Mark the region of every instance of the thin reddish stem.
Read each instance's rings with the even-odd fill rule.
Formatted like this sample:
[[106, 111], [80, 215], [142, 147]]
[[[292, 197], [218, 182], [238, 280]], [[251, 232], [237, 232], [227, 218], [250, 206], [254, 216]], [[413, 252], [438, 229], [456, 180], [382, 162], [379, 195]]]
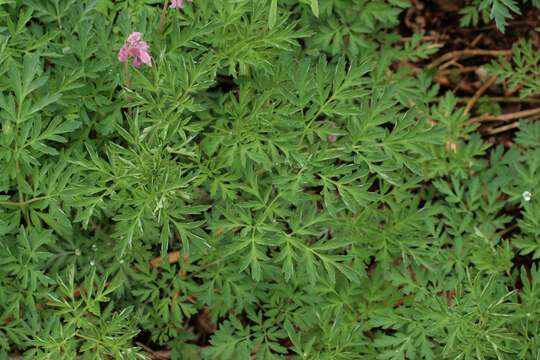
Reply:
[[169, 0], [165, 0], [164, 2], [164, 6], [163, 7], [161, 16], [158, 31], [158, 33], [161, 34], [162, 32], [165, 18], [168, 5]]
[[[130, 90], [130, 86], [129, 67], [129, 59], [126, 59], [125, 64], [125, 69], [126, 83], [126, 87], [129, 91]], [[131, 103], [131, 99], [129, 95], [128, 96], [128, 103]], [[129, 108], [129, 113], [131, 116], [131, 108]]]

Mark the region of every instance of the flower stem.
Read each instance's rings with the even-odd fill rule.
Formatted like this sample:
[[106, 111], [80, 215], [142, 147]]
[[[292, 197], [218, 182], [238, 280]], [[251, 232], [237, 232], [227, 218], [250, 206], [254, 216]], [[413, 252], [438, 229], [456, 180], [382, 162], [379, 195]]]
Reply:
[[164, 3], [160, 20], [158, 31], [159, 34], [161, 34], [163, 29], [164, 19], [165, 21], [166, 12], [168, 5], [169, 0], [165, 0]]
[[[126, 87], [129, 91], [130, 90], [130, 86], [129, 67], [129, 62], [126, 58], [125, 65], [125, 69], [126, 83]], [[128, 96], [128, 103], [131, 103], [131, 99], [129, 95]], [[131, 106], [129, 109], [129, 113], [131, 116], [132, 111]]]

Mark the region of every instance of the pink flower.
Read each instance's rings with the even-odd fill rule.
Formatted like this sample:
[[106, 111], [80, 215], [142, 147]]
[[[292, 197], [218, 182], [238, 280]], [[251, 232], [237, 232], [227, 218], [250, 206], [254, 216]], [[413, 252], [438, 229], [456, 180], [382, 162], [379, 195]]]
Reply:
[[[328, 141], [332, 143], [336, 141], [337, 137], [337, 135], [331, 134], [329, 135], [328, 136]], [[330, 122], [330, 128], [335, 128], [335, 124], [334, 122]]]
[[119, 62], [127, 62], [130, 56], [134, 58], [133, 65], [138, 68], [143, 63], [151, 67], [152, 65], [150, 56], [147, 51], [149, 47], [144, 41], [139, 41], [142, 35], [140, 32], [134, 32], [128, 36], [126, 40], [127, 42], [119, 49], [118, 58]]
[[127, 40], [128, 42], [133, 43], [139, 41], [142, 36], [142, 33], [138, 32], [134, 32], [128, 36]]
[[[171, 0], [171, 3], [170, 8], [183, 8], [184, 6], [183, 2], [185, 1], [183, 0]], [[191, 2], [194, 0], [186, 0]]]

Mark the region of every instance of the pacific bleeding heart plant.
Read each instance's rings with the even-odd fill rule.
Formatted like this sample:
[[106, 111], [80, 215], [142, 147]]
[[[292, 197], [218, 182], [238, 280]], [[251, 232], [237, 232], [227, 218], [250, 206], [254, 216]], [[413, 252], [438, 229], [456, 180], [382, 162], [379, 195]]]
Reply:
[[[147, 51], [149, 47], [144, 41], [139, 41], [143, 35], [139, 32], [133, 32], [127, 37], [126, 41], [123, 46], [119, 49], [118, 56], [118, 60], [125, 63], [125, 70], [126, 88], [130, 91], [129, 63], [129, 57], [133, 57], [133, 64], [136, 68], [140, 67], [143, 63], [151, 67], [152, 65], [151, 58]], [[131, 99], [128, 95], [128, 102], [131, 102]]]
[[152, 65], [150, 56], [147, 51], [149, 47], [144, 41], [139, 41], [142, 35], [141, 33], [137, 32], [133, 32], [127, 37], [126, 42], [120, 49], [118, 53], [118, 61], [127, 63], [129, 57], [133, 57], [133, 65], [138, 68], [143, 63], [151, 67]]
[[[186, 1], [184, 0], [171, 0], [171, 4], [170, 7], [173, 8], [183, 8], [184, 6], [183, 2]], [[187, 1], [192, 2], [193, 0], [185, 0]]]
[[[433, 82], [426, 60], [439, 49], [420, 33], [403, 38], [396, 32], [410, 2], [401, 0], [278, 0], [197, 1], [187, 6], [180, 0], [163, 2], [120, 0], [31, 0], [0, 3], [0, 88], [0, 359], [200, 359], [206, 360], [290, 359], [537, 359], [540, 349], [540, 123], [523, 119], [510, 146], [493, 146], [477, 132], [478, 124], [456, 95]], [[528, 95], [539, 93], [538, 82], [530, 79], [538, 62], [531, 44], [521, 40], [511, 56], [490, 63], [485, 69]], [[491, 10], [499, 27], [518, 6], [515, 1], [467, 1], [462, 17]]]

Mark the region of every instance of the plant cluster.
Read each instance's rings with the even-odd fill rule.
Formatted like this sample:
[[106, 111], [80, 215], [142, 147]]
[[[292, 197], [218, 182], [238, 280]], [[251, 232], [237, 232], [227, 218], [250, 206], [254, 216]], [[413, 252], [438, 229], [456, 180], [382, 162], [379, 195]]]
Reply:
[[[165, 348], [170, 359], [536, 359], [540, 353], [540, 123], [523, 121], [510, 150], [484, 142], [451, 91], [439, 99], [441, 88], [432, 82], [432, 72], [391, 67], [398, 61], [424, 59], [438, 50], [418, 34], [405, 41], [393, 31], [408, 0], [239, 0], [235, 1], [73, 0], [2, 0], [0, 8], [0, 106], [0, 360], [16, 352], [29, 359], [149, 359], [151, 354], [142, 339], [154, 349]], [[523, 89], [523, 96], [538, 92], [538, 53], [524, 40], [514, 47], [514, 59], [491, 63], [487, 70]], [[489, 13], [501, 28], [512, 12], [519, 12], [518, 2], [510, 0], [482, 0], [463, 8], [466, 23], [475, 23], [476, 11]]]

